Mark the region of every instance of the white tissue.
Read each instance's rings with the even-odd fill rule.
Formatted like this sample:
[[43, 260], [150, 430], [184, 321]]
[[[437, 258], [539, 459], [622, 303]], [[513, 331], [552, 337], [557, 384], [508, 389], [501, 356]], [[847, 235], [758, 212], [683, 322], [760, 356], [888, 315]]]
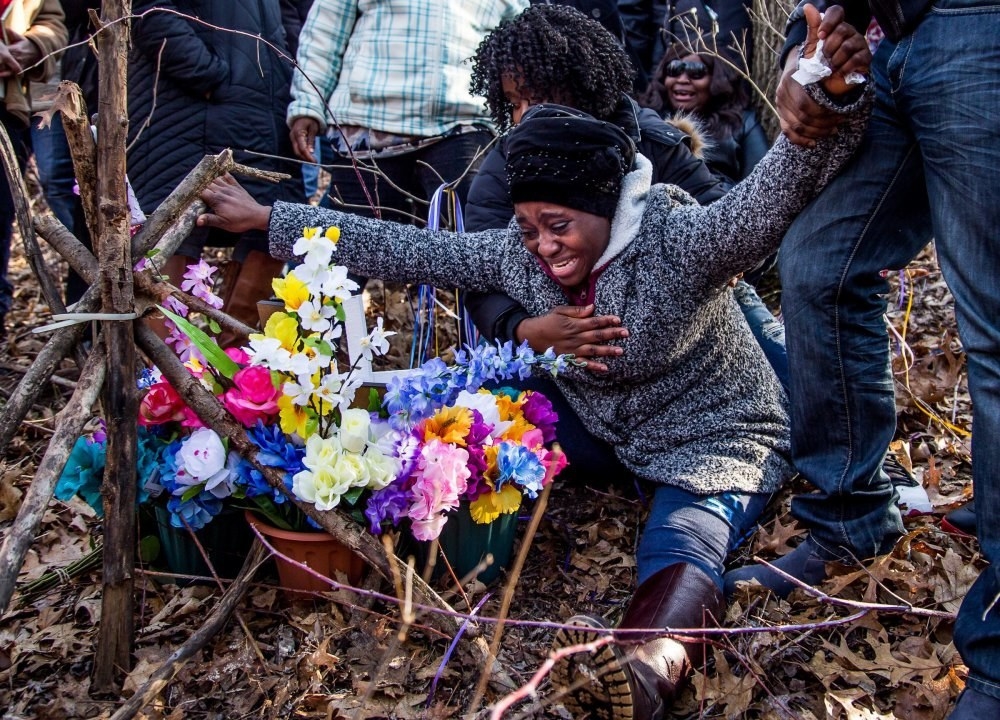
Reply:
[[817, 43], [813, 56], [809, 58], [800, 57], [796, 71], [792, 74], [792, 79], [796, 81], [803, 86], [823, 79], [829, 76], [832, 72], [829, 66], [826, 58], [822, 51], [824, 42], [821, 38]]

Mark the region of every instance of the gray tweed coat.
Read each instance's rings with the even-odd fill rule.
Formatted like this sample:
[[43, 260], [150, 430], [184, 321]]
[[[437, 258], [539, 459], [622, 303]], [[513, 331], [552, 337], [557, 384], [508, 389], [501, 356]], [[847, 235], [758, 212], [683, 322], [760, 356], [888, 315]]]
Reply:
[[[640, 477], [702, 494], [727, 491], [772, 492], [793, 473], [789, 458], [789, 421], [784, 393], [737, 306], [727, 282], [736, 274], [752, 267], [775, 250], [793, 219], [850, 157], [865, 127], [871, 92], [849, 106], [833, 106], [815, 86], [811, 95], [846, 116], [840, 133], [810, 149], [794, 146], [783, 135], [752, 174], [716, 203], [702, 208], [676, 186], [650, 185], [650, 163], [641, 157], [624, 182], [607, 252], [597, 263], [596, 314], [617, 314], [630, 332], [621, 357], [604, 359], [610, 372], [599, 376], [574, 367], [555, 381], [591, 433], [613, 444], [622, 462]], [[517, 227], [466, 234], [435, 232], [304, 205], [277, 203], [270, 218], [271, 253], [277, 257], [291, 257], [291, 247], [306, 226], [339, 226], [342, 234], [334, 260], [361, 274], [401, 282], [420, 282], [479, 291], [503, 290], [535, 316], [569, 303], [561, 288], [541, 270], [538, 261], [524, 249]]]

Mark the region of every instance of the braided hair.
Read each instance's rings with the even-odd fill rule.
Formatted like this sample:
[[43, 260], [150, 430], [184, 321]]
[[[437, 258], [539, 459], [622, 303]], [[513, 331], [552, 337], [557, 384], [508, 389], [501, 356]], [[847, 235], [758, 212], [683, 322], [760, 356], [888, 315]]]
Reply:
[[625, 51], [612, 34], [596, 21], [569, 6], [541, 4], [531, 6], [514, 18], [504, 21], [485, 37], [479, 46], [473, 59], [471, 92], [486, 97], [487, 110], [502, 132], [510, 128], [513, 107], [505, 96], [502, 84], [504, 76], [513, 78], [522, 92], [537, 102], [554, 102], [581, 110], [599, 119], [609, 119], [624, 95], [632, 91], [633, 69]]

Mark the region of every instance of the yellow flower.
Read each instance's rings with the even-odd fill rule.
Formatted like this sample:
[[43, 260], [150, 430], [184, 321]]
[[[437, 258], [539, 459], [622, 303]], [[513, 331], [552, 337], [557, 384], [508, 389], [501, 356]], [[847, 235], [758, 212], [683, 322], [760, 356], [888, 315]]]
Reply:
[[316, 236], [320, 229], [319, 227], [305, 227], [303, 231], [303, 237], [307, 239], [311, 239]]
[[292, 398], [283, 394], [278, 397], [279, 418], [280, 426], [283, 433], [288, 434], [296, 433], [300, 438], [306, 438], [313, 434], [317, 426], [317, 420], [309, 413], [305, 407], [301, 407], [294, 404]]
[[309, 291], [307, 287], [293, 272], [289, 272], [284, 278], [275, 278], [272, 282], [272, 287], [275, 293], [276, 297], [284, 302], [286, 310], [295, 311], [297, 312], [302, 303], [309, 298]]
[[325, 232], [325, 237], [330, 240], [335, 244], [339, 241], [340, 235], [340, 229], [335, 226], [330, 226]]
[[517, 416], [521, 414], [521, 408], [523, 404], [524, 400], [514, 400], [504, 393], [501, 393], [496, 396], [496, 402], [501, 421], [508, 421], [515, 420]]
[[502, 514], [514, 513], [520, 508], [522, 496], [518, 490], [510, 485], [506, 485], [498, 492], [485, 493], [470, 504], [470, 514], [475, 523], [486, 524], [494, 521]]
[[528, 431], [534, 429], [535, 426], [529, 423], [520, 412], [513, 418], [513, 424], [502, 434], [501, 439], [517, 442], [521, 442], [523, 435]]
[[439, 439], [444, 443], [453, 443], [464, 448], [467, 444], [466, 439], [470, 431], [473, 418], [470, 409], [463, 407], [457, 406], [444, 408], [424, 423], [424, 441], [427, 442], [435, 438]]
[[292, 353], [295, 352], [299, 341], [298, 328], [298, 323], [293, 317], [283, 312], [275, 312], [268, 320], [264, 329], [264, 336], [270, 338], [278, 339], [282, 347]]

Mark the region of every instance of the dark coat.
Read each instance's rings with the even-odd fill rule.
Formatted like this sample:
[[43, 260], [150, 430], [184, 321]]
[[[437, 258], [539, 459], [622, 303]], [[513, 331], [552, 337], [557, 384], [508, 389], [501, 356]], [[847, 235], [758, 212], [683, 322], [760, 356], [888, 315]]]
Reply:
[[770, 146], [765, 132], [752, 108], [743, 112], [741, 127], [731, 136], [721, 141], [707, 137], [707, 145], [703, 155], [704, 161], [713, 172], [737, 182], [747, 177], [759, 161], [763, 158]]
[[[690, 194], [701, 204], [707, 204], [721, 197], [730, 188], [711, 173], [707, 166], [688, 149], [688, 138], [684, 133], [664, 121], [652, 110], [641, 107], [626, 97], [610, 120], [626, 131], [636, 144], [637, 150], [653, 164], [652, 182], [678, 185]], [[465, 216], [465, 228], [470, 231], [506, 228], [514, 215], [505, 171], [506, 153], [503, 140], [484, 158], [470, 189]], [[491, 339], [512, 340], [514, 327], [529, 316], [520, 305], [502, 294], [484, 295], [470, 292], [465, 298], [465, 305], [480, 332]]]
[[[236, 161], [253, 167], [293, 173], [293, 180], [275, 184], [243, 177], [239, 180], [259, 202], [269, 204], [278, 199], [302, 200], [301, 174], [296, 164], [254, 154], [292, 156], [285, 118], [292, 70], [290, 63], [252, 36], [258, 35], [288, 55], [279, 0], [175, 0], [171, 2], [133, 1], [133, 12], [139, 14], [157, 6], [202, 19], [203, 24], [169, 12], [154, 12], [132, 22], [133, 49], [129, 57], [128, 98], [130, 116], [128, 174], [141, 206], [147, 213], [155, 209], [204, 156], [232, 148]], [[247, 34], [230, 33], [215, 27], [241, 31]]]

